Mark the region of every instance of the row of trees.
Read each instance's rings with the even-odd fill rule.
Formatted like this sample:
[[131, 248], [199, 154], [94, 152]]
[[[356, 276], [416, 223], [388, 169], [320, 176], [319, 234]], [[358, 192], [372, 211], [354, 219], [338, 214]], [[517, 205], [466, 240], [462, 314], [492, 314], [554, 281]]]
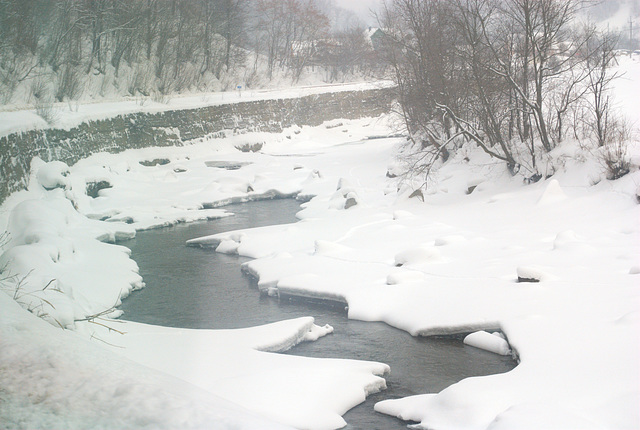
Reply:
[[[263, 74], [270, 80], [277, 72], [298, 80], [303, 70], [319, 58], [317, 41], [344, 38], [357, 34], [363, 47], [363, 31], [332, 28], [328, 13], [332, 4], [319, 0], [0, 0], [0, 87], [4, 103], [9, 102], [17, 88], [27, 81], [32, 84], [31, 97], [39, 99], [48, 91], [58, 100], [78, 98], [82, 93], [87, 76], [109, 76], [116, 86], [124, 87], [129, 94], [148, 94], [154, 90], [164, 94], [205, 86], [214, 79], [219, 82], [232, 75], [235, 82], [228, 81], [228, 86], [244, 80], [249, 85]], [[319, 66], [338, 67], [341, 58], [348, 58], [339, 52]]]
[[520, 171], [531, 179], [538, 179], [542, 171], [539, 161], [568, 135], [580, 139], [591, 136], [601, 147], [618, 137], [620, 129], [612, 115], [607, 90], [614, 76], [610, 70], [615, 60], [614, 51], [616, 39], [613, 35], [599, 33], [593, 26], [577, 25], [576, 15], [583, 2], [576, 0], [454, 0], [447, 2], [432, 0], [395, 0], [387, 4], [382, 19], [389, 31], [386, 38], [386, 56], [395, 73], [403, 116], [418, 149], [416, 170], [426, 172], [439, 159], [444, 159], [465, 141], [472, 141], [493, 157], [504, 161], [513, 173]]
[[263, 0], [258, 2], [258, 15], [257, 24], [261, 31], [255, 33], [260, 39], [255, 40], [255, 45], [258, 49], [267, 53], [269, 78], [271, 77], [276, 66], [289, 67], [297, 77], [311, 58], [318, 40], [327, 38], [329, 27], [329, 19], [312, 2], [302, 3], [292, 0], [279, 1], [275, 0]]
[[197, 80], [196, 74], [212, 73], [219, 78], [223, 69], [232, 67], [234, 62], [242, 60], [241, 51], [234, 48], [241, 35], [243, 20], [242, 0], [202, 0], [198, 1], [146, 0], [0, 0], [0, 85], [4, 86], [5, 101], [22, 81], [38, 75], [42, 78], [35, 81], [34, 97], [42, 96], [44, 83], [53, 77], [56, 81], [55, 99], [78, 98], [82, 90], [82, 75], [106, 75], [109, 71], [117, 78], [123, 64], [135, 69], [125, 84], [131, 94], [147, 92], [153, 79], [157, 80], [157, 87], [161, 92], [178, 91]]

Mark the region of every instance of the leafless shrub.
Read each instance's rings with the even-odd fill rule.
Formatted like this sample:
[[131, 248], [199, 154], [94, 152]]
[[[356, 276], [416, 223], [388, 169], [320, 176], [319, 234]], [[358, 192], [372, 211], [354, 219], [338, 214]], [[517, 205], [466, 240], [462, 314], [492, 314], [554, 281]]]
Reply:
[[54, 106], [53, 102], [49, 100], [36, 100], [35, 106], [36, 114], [46, 121], [48, 125], [53, 125], [57, 121], [58, 113]]
[[244, 77], [244, 81], [247, 88], [255, 88], [259, 86], [260, 84], [260, 78], [257, 72], [257, 70], [253, 69], [249, 69], [251, 70], [246, 71]]
[[[43, 297], [41, 293], [48, 291], [53, 291], [64, 295], [64, 292], [58, 288], [57, 279], [51, 279], [43, 288], [33, 291], [28, 291], [25, 287], [27, 281], [33, 271], [33, 269], [19, 279], [18, 275], [7, 274], [7, 264], [0, 269], [0, 288], [5, 290], [10, 296], [24, 308], [36, 316], [43, 319], [52, 324], [64, 329], [65, 327], [59, 320], [49, 312], [57, 309], [52, 302]], [[107, 324], [118, 322], [111, 319], [106, 319], [107, 316], [115, 311], [121, 299], [119, 296], [114, 305], [104, 310], [80, 319], [75, 319], [74, 322], [86, 321], [93, 324], [99, 325], [117, 333], [126, 334], [122, 331], [116, 329]], [[9, 234], [5, 232], [0, 235], [0, 246], [8, 242]], [[95, 339], [102, 341], [100, 338]]]
[[47, 124], [51, 125], [55, 124], [58, 119], [59, 113], [54, 105], [52, 100], [48, 97], [43, 97], [45, 98], [35, 100], [35, 104], [36, 114], [47, 122]]
[[21, 306], [38, 317], [44, 319], [52, 324], [64, 329], [64, 327], [58, 319], [54, 317], [47, 311], [47, 307], [51, 310], [56, 310], [55, 306], [48, 300], [38, 294], [47, 290], [47, 289], [61, 293], [57, 286], [53, 286], [56, 280], [52, 279], [41, 289], [37, 291], [26, 291], [24, 287], [28, 278], [34, 270], [32, 270], [22, 277], [18, 279], [17, 275], [7, 274], [5, 265], [0, 272], [0, 276], [4, 273], [4, 277], [0, 277], [0, 283], [0, 287], [6, 290], [12, 297], [14, 301], [18, 302]]
[[198, 78], [200, 75], [194, 68], [190, 67], [184, 67], [181, 72], [174, 76], [172, 86], [174, 92], [180, 92], [184, 90], [187, 90], [192, 87], [198, 82]]
[[49, 92], [48, 89], [47, 84], [44, 79], [36, 79], [31, 83], [30, 90], [30, 96], [34, 101], [43, 100], [49, 96]]
[[235, 88], [235, 83], [234, 83], [232, 78], [225, 74], [223, 74], [220, 79], [220, 88], [222, 92], [228, 91]]
[[619, 120], [610, 122], [607, 134], [608, 138], [604, 145], [600, 148], [600, 160], [606, 171], [607, 179], [612, 180], [618, 179], [624, 176], [630, 172], [630, 163], [627, 152], [627, 145], [632, 137], [631, 128], [626, 120]]
[[31, 85], [30, 90], [36, 112], [36, 114], [45, 120], [50, 125], [56, 122], [58, 114], [54, 107], [54, 105], [49, 90], [45, 81], [41, 79], [36, 79]]
[[170, 72], [165, 69], [160, 76], [156, 79], [156, 91], [153, 92], [152, 97], [153, 101], [160, 101], [156, 98], [163, 98], [160, 96], [165, 96], [172, 93], [174, 91], [173, 80], [171, 76]]
[[[8, 231], [5, 231], [0, 234], [0, 250], [6, 245], [10, 242], [10, 235]], [[4, 262], [6, 263], [0, 267], [0, 282], [4, 281], [10, 278], [11, 276], [7, 274], [7, 272], [8, 262]]]
[[[106, 328], [110, 332], [114, 332], [124, 336], [126, 332], [117, 329], [112, 326], [114, 324], [121, 324], [124, 322], [108, 318], [108, 316], [117, 310], [116, 309], [121, 300], [121, 296], [119, 296], [113, 306], [96, 313], [80, 319], [75, 319], [74, 322], [86, 322]], [[94, 339], [114, 347], [123, 348], [122, 346], [110, 343], [92, 334], [91, 339]]]
[[10, 241], [10, 235], [8, 231], [3, 231], [5, 232], [0, 233], [0, 249]]
[[149, 98], [150, 97], [144, 96], [137, 96], [135, 102], [136, 100], [136, 104], [142, 107], [143, 106], [148, 102]]
[[30, 76], [37, 65], [37, 58], [30, 56], [20, 55], [2, 50], [0, 48], [0, 102], [6, 104], [10, 102], [18, 85]]
[[55, 92], [55, 97], [57, 101], [61, 102], [65, 100], [76, 100], [81, 96], [84, 91], [84, 87], [79, 70], [71, 65], [64, 66], [58, 75]]
[[130, 95], [133, 96], [140, 94], [144, 96], [148, 96], [150, 92], [149, 91], [149, 75], [150, 71], [146, 68], [141, 66], [136, 66], [129, 78], [127, 84], [127, 90]]
[[75, 319], [74, 322], [87, 322], [101, 326], [106, 328], [110, 331], [116, 332], [120, 334], [125, 334], [125, 332], [115, 329], [108, 325], [104, 322], [114, 322], [114, 320], [105, 320], [105, 317], [112, 313], [116, 311], [117, 305], [120, 301], [120, 296], [114, 305], [104, 310], [80, 319]]
[[168, 94], [163, 93], [163, 92], [159, 90], [157, 91], [153, 91], [151, 97], [151, 99], [155, 102], [164, 104], [168, 104], [170, 102], [171, 98]]

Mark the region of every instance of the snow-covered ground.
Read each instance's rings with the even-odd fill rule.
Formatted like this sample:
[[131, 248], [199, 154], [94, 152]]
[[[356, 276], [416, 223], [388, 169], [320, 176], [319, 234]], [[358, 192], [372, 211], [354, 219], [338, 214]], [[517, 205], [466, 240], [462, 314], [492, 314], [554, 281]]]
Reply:
[[[271, 294], [289, 294], [340, 299], [348, 302], [350, 318], [386, 322], [416, 335], [501, 329], [521, 363], [507, 374], [466, 379], [440, 392], [381, 402], [375, 408], [434, 429], [634, 429], [640, 427], [640, 211], [636, 195], [640, 181], [638, 142], [629, 144], [633, 172], [616, 181], [606, 181], [603, 167], [590, 151], [567, 144], [551, 154], [560, 168], [553, 177], [528, 186], [481, 152], [469, 147], [440, 169], [423, 201], [409, 197], [412, 188], [386, 176], [402, 139], [364, 139], [393, 133], [387, 117], [373, 119], [333, 121], [319, 127], [294, 127], [276, 135], [245, 135], [179, 148], [153, 148], [92, 156], [69, 168], [58, 163], [35, 162], [29, 189], [12, 195], [1, 207], [0, 224], [11, 232], [0, 261], [4, 268], [2, 288], [10, 296], [0, 295], [0, 422], [6, 427], [279, 428], [279, 424], [302, 428], [335, 429], [345, 424], [339, 415], [365, 398], [365, 394], [384, 388], [385, 364], [354, 361], [309, 359], [272, 354], [332, 331], [306, 318], [243, 330], [203, 331], [162, 328], [110, 319], [101, 314], [143, 282], [125, 248], [102, 242], [130, 236], [137, 230], [179, 222], [228, 215], [218, 204], [275, 195], [317, 196], [303, 205], [299, 223], [245, 230], [196, 239], [196, 244], [217, 246], [219, 251], [255, 257], [245, 266]], [[625, 91], [638, 91], [639, 63], [629, 63]], [[234, 147], [257, 139], [267, 142], [259, 153], [242, 153]], [[96, 199], [85, 195], [86, 182], [109, 182]], [[171, 162], [147, 168], [138, 162], [162, 157]], [[214, 167], [219, 162], [247, 163], [235, 171]], [[626, 98], [628, 114], [638, 113], [637, 100]], [[516, 282], [519, 277], [540, 280], [535, 283]], [[41, 318], [20, 309], [11, 298]], [[495, 351], [506, 353], [501, 342]]]
[[[67, 427], [262, 428], [274, 422], [299, 428], [330, 429], [345, 426], [341, 414], [364, 400], [366, 395], [385, 388], [384, 374], [389, 370], [386, 364], [345, 360], [322, 360], [276, 354], [304, 341], [313, 341], [332, 332], [332, 327], [315, 325], [312, 317], [243, 330], [184, 330], [143, 325], [109, 318], [119, 314], [111, 308], [131, 291], [144, 286], [127, 248], [107, 242], [134, 237], [136, 229], [152, 228], [178, 222], [228, 216], [224, 209], [201, 209], [204, 203], [214, 206], [234, 201], [297, 193], [314, 170], [299, 164], [308, 156], [291, 157], [241, 152], [234, 147], [243, 143], [242, 139], [265, 138], [273, 150], [292, 148], [306, 152], [311, 142], [327, 142], [313, 147], [314, 152], [329, 149], [333, 141], [359, 140], [368, 133], [377, 134], [386, 130], [365, 119], [350, 133], [343, 132], [344, 127], [294, 128], [279, 136], [262, 135], [238, 136], [224, 141], [206, 142], [184, 148], [147, 149], [115, 155], [98, 154], [69, 168], [62, 163], [35, 161], [29, 189], [10, 196], [0, 210], [0, 221], [9, 234], [0, 259], [2, 298], [0, 317], [0, 351], [2, 398], [0, 421], [5, 428]], [[108, 181], [113, 187], [102, 190], [95, 200], [85, 194], [87, 181]], [[213, 167], [216, 161], [251, 162], [237, 171]], [[138, 162], [150, 158], [170, 158], [171, 164], [146, 168]], [[264, 416], [265, 426], [246, 416]], [[20, 309], [11, 298], [39, 317]], [[151, 368], [136, 376], [141, 365]]]

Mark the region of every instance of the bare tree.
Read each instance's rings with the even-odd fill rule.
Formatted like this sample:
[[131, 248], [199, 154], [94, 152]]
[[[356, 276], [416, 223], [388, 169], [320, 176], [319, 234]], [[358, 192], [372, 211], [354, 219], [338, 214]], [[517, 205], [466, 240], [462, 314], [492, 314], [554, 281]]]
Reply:
[[80, 62], [82, 57], [82, 36], [85, 25], [85, 18], [82, 14], [81, 3], [74, 0], [61, 0], [56, 2], [52, 15], [51, 25], [48, 30], [45, 45], [46, 49], [44, 54], [46, 61], [51, 67], [53, 72], [57, 72], [60, 68], [62, 64], [67, 63], [77, 66]]
[[335, 42], [326, 40], [329, 28], [329, 18], [319, 10], [312, 1], [307, 1], [296, 6], [292, 26], [292, 34], [291, 55], [288, 61], [288, 65], [293, 77], [294, 82], [297, 82], [305, 67], [309, 64], [318, 48], [318, 44], [335, 44]]
[[614, 49], [618, 41], [618, 35], [610, 33], [606, 33], [597, 38], [592, 38], [588, 47], [589, 54], [587, 58], [587, 63], [589, 67], [588, 82], [588, 88], [591, 98], [591, 110], [593, 117], [593, 129], [598, 146], [604, 146], [612, 137], [615, 121], [611, 116], [611, 106], [609, 92], [611, 82], [617, 77], [617, 73], [612, 72], [611, 68], [615, 59]]
[[89, 29], [89, 35], [91, 46], [88, 63], [86, 67], [86, 73], [90, 73], [96, 63], [95, 67], [98, 73], [104, 73], [104, 68], [106, 49], [104, 41], [109, 33], [110, 15], [113, 11], [108, 0], [84, 0], [81, 12]]
[[[453, 118], [457, 125], [485, 151], [494, 157], [506, 161], [509, 168], [513, 170], [517, 164], [505, 132], [505, 125], [510, 119], [511, 107], [508, 103], [508, 99], [511, 94], [502, 79], [493, 72], [500, 60], [492, 57], [490, 43], [509, 41], [510, 31], [497, 31], [491, 40], [487, 40], [485, 29], [486, 24], [496, 13], [495, 5], [491, 2], [479, 0], [458, 1], [458, 27], [462, 37], [464, 49], [459, 55], [468, 72], [464, 78], [470, 83], [470, 108], [474, 110], [469, 118], [476, 118], [477, 127], [472, 131], [469, 126], [470, 122], [463, 124], [450, 111], [449, 116]], [[512, 52], [504, 44], [507, 53]], [[499, 149], [492, 149], [496, 145]]]
[[110, 42], [111, 57], [110, 62], [113, 67], [117, 78], [121, 62], [124, 57], [134, 58], [138, 56], [132, 54], [138, 47], [141, 34], [140, 28], [143, 21], [143, 11], [139, 8], [137, 4], [124, 0], [113, 0], [116, 4], [113, 17], [113, 22], [114, 30]]
[[[75, 83], [93, 79], [86, 76], [97, 76], [102, 82], [101, 89], [122, 79], [128, 80], [122, 85], [115, 85], [134, 94], [140, 91], [147, 93], [151, 86], [164, 93], [207, 83], [211, 72], [225, 86], [234, 69], [242, 73], [240, 65], [244, 65], [251, 42], [255, 40], [253, 48], [261, 48], [267, 59], [269, 77], [277, 67], [296, 80], [306, 68], [317, 63], [317, 46], [329, 43], [328, 30], [330, 26], [326, 11], [333, 3], [320, 0], [18, 0], [0, 0], [0, 97], [5, 103], [10, 101], [20, 85], [35, 88], [34, 94], [41, 94], [43, 89], [53, 97], [70, 99], [79, 87]], [[125, 64], [134, 71], [122, 77], [120, 72]], [[252, 77], [258, 73], [258, 54], [256, 54]], [[143, 72], [152, 75], [143, 78]]]
[[[594, 28], [578, 32], [572, 27], [574, 18], [582, 3], [576, 0], [457, 0], [447, 3], [427, 0], [393, 0], [387, 4], [382, 24], [386, 32], [386, 56], [394, 71], [403, 116], [408, 130], [418, 150], [415, 156], [424, 163], [422, 171], [430, 170], [429, 162], [444, 158], [462, 142], [456, 135], [473, 142], [492, 157], [505, 161], [512, 173], [521, 172], [534, 180], [540, 177], [538, 159], [564, 138], [567, 129], [566, 114], [570, 109], [576, 112], [587, 93], [592, 95], [595, 134], [602, 137], [606, 130], [607, 94], [603, 89], [611, 78], [608, 67], [615, 42], [596, 43]], [[434, 158], [423, 154], [438, 154]]]
[[[484, 21], [483, 25], [487, 43], [499, 63], [494, 72], [505, 78], [523, 102], [523, 111], [531, 113], [538, 133], [538, 137], [545, 151], [550, 151], [554, 146], [547, 122], [544, 103], [547, 98], [552, 81], [561, 77], [575, 65], [579, 53], [590, 36], [583, 38], [572, 37], [570, 25], [581, 4], [580, 0], [515, 0], [507, 2], [499, 2], [501, 12], [495, 16], [502, 22], [514, 23], [515, 29], [522, 37], [522, 48], [520, 52], [520, 61], [522, 65], [522, 79], [518, 78], [512, 67], [501, 54], [501, 48], [491, 41], [492, 25], [500, 26], [498, 22]], [[528, 130], [524, 129], [524, 137], [528, 138]]]
[[275, 66], [282, 49], [281, 47], [284, 41], [285, 25], [281, 17], [285, 14], [284, 4], [275, 0], [258, 0], [257, 5], [257, 9], [258, 19], [256, 25], [256, 31], [264, 35], [262, 38], [263, 45], [267, 58], [268, 79], [272, 78]]
[[17, 51], [33, 54], [37, 53], [38, 45], [40, 36], [39, 32], [42, 28], [42, 22], [40, 21], [41, 13], [48, 9], [47, 4], [41, 0], [0, 0], [0, 44], [7, 44]]
[[0, 0], [0, 89], [2, 94], [0, 98], [5, 104], [10, 101], [18, 85], [27, 79], [37, 67], [38, 60], [37, 56], [40, 37], [40, 31], [43, 27], [42, 17], [49, 9], [48, 5], [38, 0]]
[[155, 56], [154, 60], [155, 66], [155, 74], [157, 78], [162, 78], [165, 64], [168, 60], [170, 43], [177, 35], [177, 31], [175, 27], [175, 23], [169, 9], [168, 4], [162, 4], [162, 10], [159, 11], [156, 9], [158, 13], [157, 18], [159, 22], [158, 22], [156, 30], [157, 34], [155, 45]]
[[222, 21], [220, 34], [225, 38], [225, 48], [224, 63], [227, 69], [227, 70], [231, 67], [232, 47], [240, 42], [243, 35], [244, 23], [246, 15], [246, 0], [221, 0]]
[[257, 29], [263, 34], [264, 48], [266, 52], [269, 78], [273, 76], [274, 68], [279, 65], [283, 70], [292, 72], [293, 78], [297, 79], [313, 53], [316, 43], [325, 36], [329, 26], [329, 20], [315, 5], [312, 0], [286, 0], [282, 1], [270, 0], [258, 0], [258, 7], [259, 17], [257, 21]]
[[158, 18], [159, 14], [159, 0], [146, 0], [142, 9], [143, 23], [141, 23], [141, 32], [145, 47], [146, 59], [150, 60], [152, 55], [153, 45], [157, 37], [158, 29], [160, 22]]
[[324, 49], [317, 54], [314, 64], [329, 69], [329, 81], [333, 81], [338, 80], [341, 75], [352, 74], [358, 72], [366, 74], [371, 67], [372, 58], [372, 49], [365, 38], [365, 29], [356, 26], [335, 32], [331, 37], [334, 42], [334, 46], [328, 47], [331, 49]]

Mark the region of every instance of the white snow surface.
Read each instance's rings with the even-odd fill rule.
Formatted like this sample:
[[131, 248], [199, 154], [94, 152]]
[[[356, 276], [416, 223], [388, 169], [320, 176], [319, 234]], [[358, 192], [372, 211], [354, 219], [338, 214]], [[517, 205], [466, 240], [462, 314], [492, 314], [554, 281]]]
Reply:
[[124, 428], [174, 429], [178, 428], [243, 429], [284, 429], [288, 427], [267, 420], [237, 405], [177, 378], [133, 362], [71, 332], [54, 327], [24, 310], [6, 294], [0, 294], [0, 361], [2, 370], [0, 374], [0, 427], [7, 429], [28, 428], [81, 428], [85, 429]]
[[[120, 313], [111, 309], [133, 290], [145, 287], [127, 248], [112, 243], [135, 236], [136, 231], [188, 221], [233, 215], [215, 207], [237, 201], [291, 195], [299, 192], [313, 171], [301, 161], [335, 143], [309, 144], [314, 141], [343, 143], [388, 131], [383, 120], [367, 119], [332, 128], [295, 127], [277, 135], [255, 134], [179, 148], [153, 148], [114, 155], [99, 153], [70, 167], [60, 162], [45, 163], [35, 158], [28, 190], [11, 195], [0, 209], [0, 226], [10, 234], [0, 253], [0, 298], [0, 387], [0, 420], [3, 428], [275, 428], [336, 429], [346, 424], [341, 415], [370, 395], [387, 387], [382, 376], [390, 370], [386, 364], [351, 360], [315, 359], [277, 354], [305, 341], [315, 341], [333, 332], [331, 326], [317, 326], [311, 317], [240, 330], [188, 330], [151, 326], [113, 319]], [[271, 154], [247, 154], [235, 149], [245, 139], [268, 140]], [[86, 195], [86, 183], [105, 181], [112, 187], [100, 190], [97, 199]], [[169, 158], [170, 164], [146, 167], [138, 162], [158, 158]], [[292, 149], [303, 154], [293, 157], [284, 156], [283, 149]], [[244, 164], [239, 170], [225, 170], [226, 164]]]
[[[224, 233], [191, 241], [203, 245], [232, 241], [234, 252], [256, 258], [244, 267], [259, 278], [259, 286], [273, 294], [290, 294], [347, 301], [350, 318], [386, 322], [416, 335], [442, 334], [501, 328], [521, 363], [508, 374], [466, 379], [438, 393], [378, 403], [377, 410], [421, 423], [419, 428], [438, 429], [534, 428], [629, 429], [640, 428], [640, 294], [637, 264], [640, 259], [640, 209], [636, 195], [640, 178], [637, 162], [640, 148], [637, 141], [629, 142], [628, 155], [632, 161], [632, 173], [616, 181], [607, 181], [601, 164], [571, 142], [557, 149], [563, 164], [553, 178], [526, 186], [509, 176], [504, 168], [470, 147], [468, 163], [461, 154], [440, 169], [424, 201], [406, 198], [412, 191], [383, 176], [394, 154], [393, 141], [336, 147], [334, 153], [314, 156], [316, 175], [310, 176], [302, 193], [318, 195], [305, 205], [298, 224]], [[638, 101], [629, 99], [629, 94], [638, 94], [638, 62], [626, 64], [625, 79], [618, 82], [621, 108], [630, 117], [639, 118]], [[360, 197], [358, 205], [344, 211], [343, 184]], [[539, 277], [540, 283], [517, 283], [518, 274]], [[465, 195], [468, 184], [478, 185], [472, 194]]]
[[[410, 197], [412, 184], [385, 177], [401, 139], [361, 139], [393, 133], [385, 118], [343, 121], [341, 127], [292, 128], [277, 135], [246, 135], [179, 148], [155, 148], [127, 151], [117, 155], [97, 154], [70, 167], [63, 187], [48, 191], [37, 181], [37, 161], [29, 190], [12, 195], [2, 206], [0, 222], [9, 227], [11, 241], [3, 247], [7, 271], [27, 281], [4, 280], [1, 288], [51, 324], [20, 310], [10, 298], [0, 298], [0, 360], [2, 381], [0, 423], [14, 418], [15, 427], [61, 427], [80, 422], [90, 413], [136, 427], [207, 427], [215, 413], [225, 417], [220, 428], [250, 427], [239, 407], [261, 415], [267, 429], [271, 420], [302, 428], [337, 428], [344, 424], [340, 415], [363, 399], [365, 394], [384, 388], [384, 364], [338, 360], [315, 360], [270, 354], [329, 331], [304, 318], [246, 330], [223, 331], [168, 329], [109, 319], [106, 325], [128, 333], [123, 335], [79, 319], [99, 312], [142, 283], [135, 264], [122, 247], [101, 242], [131, 235], [141, 229], [230, 214], [216, 207], [224, 203], [297, 193], [315, 198], [304, 204], [296, 224], [249, 229], [194, 239], [193, 243], [255, 258], [244, 265], [271, 294], [293, 294], [346, 301], [350, 318], [387, 323], [417, 336], [501, 329], [520, 362], [513, 372], [465, 379], [439, 392], [377, 403], [376, 410], [420, 423], [419, 429], [640, 429], [640, 206], [636, 198], [640, 176], [637, 163], [632, 163], [631, 174], [609, 182], [602, 167], [588, 150], [569, 143], [553, 152], [563, 161], [552, 178], [528, 185], [470, 146], [439, 169], [423, 201]], [[87, 182], [106, 179], [112, 186], [93, 199], [83, 193]], [[259, 136], [266, 143], [260, 153], [241, 153], [234, 146]], [[249, 162], [236, 171], [206, 166], [212, 161]], [[518, 273], [541, 274], [539, 283], [517, 283]], [[170, 164], [145, 168], [138, 161], [166, 157]], [[640, 144], [631, 141], [628, 150], [631, 161], [640, 159]], [[638, 116], [638, 102], [627, 98], [626, 113]], [[106, 261], [114, 276], [93, 275]], [[629, 63], [627, 76], [640, 76], [638, 63]], [[347, 194], [357, 195], [357, 205], [344, 209]], [[638, 78], [621, 86], [637, 92]], [[62, 295], [52, 308], [44, 301]], [[35, 378], [39, 369], [53, 374]], [[477, 186], [471, 194], [466, 194], [469, 183]], [[76, 332], [52, 327], [59, 324]]]
[[465, 337], [463, 343], [472, 346], [502, 355], [509, 355], [511, 352], [508, 343], [504, 337], [481, 330], [470, 334]]
[[256, 414], [296, 428], [317, 429], [341, 428], [345, 423], [341, 416], [349, 409], [365, 400], [365, 396], [386, 388], [385, 380], [379, 376], [390, 370], [384, 364], [351, 360], [316, 359], [271, 353], [286, 350], [303, 341], [313, 341], [333, 331], [332, 327], [315, 325], [312, 316], [252, 328], [231, 330], [196, 330], [168, 328], [123, 321], [110, 321], [111, 327], [127, 334], [122, 335], [102, 327], [95, 329], [87, 324], [79, 330], [89, 329], [91, 334], [113, 345], [113, 351], [134, 361], [179, 378], [218, 396], [240, 405]]

